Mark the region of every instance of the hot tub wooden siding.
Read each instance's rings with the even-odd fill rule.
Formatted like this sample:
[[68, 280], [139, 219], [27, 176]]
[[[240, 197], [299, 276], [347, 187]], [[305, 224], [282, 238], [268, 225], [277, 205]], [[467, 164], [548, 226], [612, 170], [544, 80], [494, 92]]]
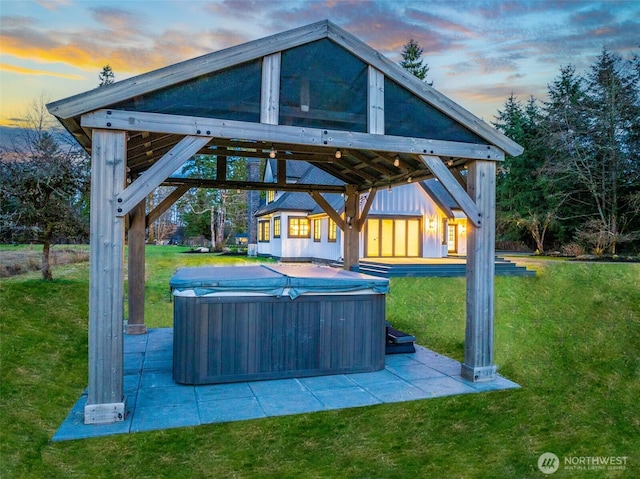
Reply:
[[234, 296], [174, 297], [174, 350], [173, 375], [176, 382], [186, 384], [203, 384], [374, 371], [384, 368], [385, 348], [385, 294], [323, 294], [300, 296], [293, 300], [288, 297], [250, 296]]

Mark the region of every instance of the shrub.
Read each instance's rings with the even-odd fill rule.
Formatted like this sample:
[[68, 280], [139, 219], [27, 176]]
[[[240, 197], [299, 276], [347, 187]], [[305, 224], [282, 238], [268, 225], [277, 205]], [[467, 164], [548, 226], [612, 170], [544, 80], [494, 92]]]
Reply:
[[581, 256], [585, 254], [585, 248], [581, 245], [577, 243], [571, 243], [562, 246], [561, 251], [564, 256], [569, 256], [574, 257]]

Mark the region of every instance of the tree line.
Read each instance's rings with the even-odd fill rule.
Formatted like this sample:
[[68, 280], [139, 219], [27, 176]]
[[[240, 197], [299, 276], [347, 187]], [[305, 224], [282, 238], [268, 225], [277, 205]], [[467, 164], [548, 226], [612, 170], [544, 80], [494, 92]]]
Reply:
[[[616, 254], [620, 249], [637, 253], [640, 240], [640, 61], [637, 55], [627, 61], [604, 49], [586, 73], [578, 74], [573, 66], [561, 67], [559, 75], [548, 87], [548, 97], [544, 102], [531, 97], [524, 103], [512, 94], [497, 115], [493, 125], [526, 149], [522, 155], [508, 158], [500, 165], [497, 181], [498, 238], [502, 240], [525, 241], [542, 254], [550, 248], [562, 248], [570, 254], [585, 250], [601, 255], [607, 253]], [[50, 279], [49, 250], [53, 243], [63, 241], [86, 241], [88, 237], [90, 172], [88, 156], [46, 111], [44, 97], [32, 103], [16, 138], [0, 148], [0, 242], [35, 242], [43, 244], [43, 278]], [[233, 233], [245, 231], [247, 222], [246, 191], [204, 189], [190, 191], [149, 228], [149, 240], [153, 242], [174, 235], [180, 226], [184, 236], [206, 238], [217, 249], [221, 249]], [[423, 51], [415, 40], [411, 40], [404, 46], [400, 65], [431, 86], [426, 77], [429, 69], [421, 58]], [[209, 179], [217, 169], [217, 156], [198, 155], [187, 162], [181, 171], [184, 176]], [[246, 179], [246, 158], [230, 156], [226, 161], [228, 179]], [[148, 212], [171, 192], [171, 188], [159, 187], [147, 200]], [[116, 77], [108, 64], [99, 75], [100, 87], [108, 87]]]
[[587, 71], [581, 74], [571, 65], [561, 67], [558, 75], [548, 87], [547, 100], [540, 101], [532, 97], [523, 103], [512, 94], [497, 115], [494, 126], [525, 148], [524, 154], [517, 157], [507, 157], [499, 169], [497, 191], [498, 237], [504, 240], [525, 241], [542, 253], [551, 248], [571, 254], [584, 251], [598, 255], [609, 254], [614, 255], [620, 251], [638, 253], [640, 237], [640, 60], [638, 55], [627, 61], [604, 48]]

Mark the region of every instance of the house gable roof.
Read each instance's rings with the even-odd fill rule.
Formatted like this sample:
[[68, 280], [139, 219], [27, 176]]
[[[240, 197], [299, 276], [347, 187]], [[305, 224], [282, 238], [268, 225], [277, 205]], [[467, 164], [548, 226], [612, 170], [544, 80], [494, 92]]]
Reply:
[[[298, 192], [284, 192], [274, 201], [260, 207], [255, 214], [257, 217], [281, 211], [302, 211], [312, 214], [319, 214], [324, 212], [308, 193]], [[312, 165], [305, 162], [295, 161], [287, 161], [286, 169], [288, 178], [290, 170], [296, 171], [298, 175], [296, 182], [307, 184], [342, 185], [340, 180]], [[344, 200], [340, 194], [335, 194], [327, 193], [324, 197], [334, 209], [339, 212], [344, 208]], [[277, 162], [273, 160], [269, 162], [274, 171], [274, 177], [277, 171]]]
[[419, 183], [420, 186], [446, 215], [450, 218], [456, 217], [453, 210], [459, 210], [461, 209], [454, 199], [437, 179], [434, 178], [426, 180]]

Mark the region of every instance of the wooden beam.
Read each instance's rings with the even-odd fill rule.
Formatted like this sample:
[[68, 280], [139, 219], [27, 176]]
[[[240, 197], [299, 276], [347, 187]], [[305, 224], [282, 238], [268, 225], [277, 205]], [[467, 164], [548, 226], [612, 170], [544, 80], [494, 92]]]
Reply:
[[282, 159], [278, 159], [277, 162], [277, 185], [280, 187], [287, 184], [286, 160]]
[[192, 188], [187, 185], [180, 185], [174, 190], [164, 199], [151, 211], [147, 214], [145, 223], [147, 228], [151, 225], [166, 211], [188, 191]]
[[384, 75], [378, 70], [369, 65], [368, 70], [368, 132], [372, 134], [384, 134], [384, 123], [385, 119], [384, 114]]
[[336, 166], [342, 167], [342, 172], [347, 171], [354, 174], [359, 177], [363, 178], [368, 181], [373, 182], [377, 181], [381, 178], [379, 176], [375, 176], [363, 170], [370, 166], [365, 163], [357, 163], [353, 165], [350, 164], [345, 161], [343, 161], [338, 164], [336, 163], [333, 164]]
[[129, 214], [128, 247], [128, 266], [127, 270], [128, 284], [128, 320], [125, 329], [125, 333], [133, 335], [140, 334], [145, 334], [147, 331], [144, 315], [145, 289], [145, 239], [146, 223], [145, 219], [146, 211], [146, 201], [142, 200]]
[[302, 183], [291, 183], [279, 186], [274, 183], [229, 180], [225, 182], [220, 182], [213, 179], [181, 178], [171, 177], [162, 182], [162, 186], [172, 186], [185, 185], [194, 188], [210, 188], [250, 190], [267, 191], [271, 190], [307, 192], [314, 190], [327, 193], [344, 193], [345, 189], [344, 185], [322, 185]]
[[195, 154], [201, 147], [209, 141], [209, 138], [203, 137], [187, 136], [180, 141], [171, 151], [166, 154], [144, 173], [131, 183], [123, 192], [118, 195], [118, 200], [117, 216], [125, 216], [134, 207], [163, 182], [169, 175], [177, 170], [181, 165]]
[[216, 159], [216, 180], [223, 182], [227, 179], [227, 156], [218, 155]]
[[372, 188], [370, 192], [369, 192], [364, 205], [361, 211], [360, 216], [358, 219], [358, 231], [361, 231], [367, 218], [368, 214], [376, 195], [377, 190]]
[[415, 154], [476, 159], [504, 160], [504, 152], [494, 146], [429, 139], [414, 138], [344, 131], [280, 125], [275, 125], [229, 120], [138, 112], [133, 112], [102, 109], [82, 115], [82, 126], [88, 128], [121, 129], [129, 131], [148, 131], [195, 136], [262, 141], [270, 143], [278, 143], [300, 145], [323, 146], [333, 148], [360, 149], [398, 153]]
[[321, 194], [317, 191], [314, 190], [309, 192], [310, 195], [329, 217], [336, 223], [337, 227], [344, 231], [345, 229], [345, 221], [333, 208]]
[[116, 196], [124, 189], [126, 162], [126, 132], [94, 130], [92, 136], [90, 238], [89, 321], [88, 397], [84, 412], [84, 424], [103, 424], [124, 420], [126, 403], [123, 386], [123, 312], [124, 218], [117, 214]]
[[343, 230], [343, 269], [347, 270], [351, 270], [359, 265], [359, 210], [359, 197], [355, 185], [346, 185], [345, 206], [345, 227]]
[[424, 155], [420, 155], [420, 157], [427, 167], [428, 167], [465, 213], [469, 221], [477, 227], [481, 227], [481, 215], [475, 203], [465, 191], [447, 168], [438, 157]]
[[280, 103], [279, 99], [280, 85], [281, 53], [279, 52], [272, 55], [265, 56], [263, 59], [262, 70], [261, 95], [261, 101], [260, 122], [266, 124], [277, 125], [279, 120], [279, 113]]
[[482, 227], [478, 228], [473, 224], [468, 224], [467, 233], [466, 300], [466, 322], [464, 362], [461, 369], [461, 375], [471, 381], [485, 381], [494, 379], [496, 372], [493, 350], [494, 332], [494, 286], [495, 264], [495, 201], [496, 167], [495, 162], [485, 161], [476, 161], [469, 164], [468, 173], [468, 193], [476, 204], [483, 219]]
[[378, 159], [382, 159], [383, 163], [386, 163], [386, 161], [378, 155], [372, 158], [368, 157], [365, 153], [358, 151], [351, 151], [351, 155], [358, 159], [364, 167], [367, 167], [375, 170], [379, 173], [387, 178], [395, 174], [395, 171], [392, 170], [379, 162]]
[[455, 168], [450, 168], [449, 170], [461, 186], [462, 188], [466, 190], [467, 188], [467, 182], [465, 178], [461, 173], [459, 169], [454, 167]]

